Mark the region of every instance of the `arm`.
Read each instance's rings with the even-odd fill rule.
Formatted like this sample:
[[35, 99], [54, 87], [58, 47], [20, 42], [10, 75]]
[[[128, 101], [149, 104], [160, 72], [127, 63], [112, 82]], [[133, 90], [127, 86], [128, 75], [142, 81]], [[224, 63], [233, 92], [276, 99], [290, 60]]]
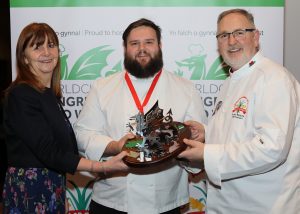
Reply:
[[[211, 134], [206, 140], [206, 144], [204, 150], [204, 157], [205, 167], [209, 180], [215, 184], [220, 186], [222, 180], [228, 179], [232, 179], [245, 176], [264, 173], [274, 169], [286, 161], [291, 145], [295, 122], [295, 116], [297, 113], [297, 99], [295, 94], [295, 90], [289, 79], [286, 76], [285, 79], [278, 79], [268, 82], [261, 82], [255, 89], [257, 93], [253, 102], [253, 110], [250, 121], [254, 124], [244, 124], [248, 127], [242, 127], [235, 126], [233, 131], [228, 134], [222, 134], [225, 138], [220, 139], [214, 136], [216, 132], [221, 131], [213, 128], [218, 124], [210, 124], [209, 127]], [[220, 144], [221, 139], [224, 143]]]
[[[191, 102], [188, 109], [188, 113], [185, 119], [185, 124], [188, 125], [191, 131], [191, 140], [184, 139], [184, 143], [188, 145], [187, 149], [178, 155], [178, 158], [188, 161], [188, 164], [182, 163], [186, 170], [192, 173], [198, 173], [204, 168], [203, 163], [203, 152], [204, 146], [203, 142], [205, 141], [205, 125], [207, 122], [207, 118], [204, 109], [200, 93], [193, 88], [191, 95]], [[199, 121], [200, 122], [196, 122], [196, 120]]]
[[[75, 170], [80, 158], [76, 153], [76, 149], [72, 145], [71, 139], [65, 124], [63, 117], [59, 111], [56, 101], [56, 98], [50, 93], [46, 93], [41, 94], [32, 88], [26, 85], [19, 85], [12, 90], [7, 97], [5, 109], [5, 124], [7, 132], [10, 155], [12, 162], [21, 165], [45, 166], [63, 172], [68, 172], [73, 173]], [[22, 156], [18, 158], [21, 154]]]
[[[117, 100], [119, 97], [115, 95], [116, 91], [109, 86], [103, 89], [103, 84], [102, 79], [97, 79], [94, 83], [89, 93], [84, 105], [78, 118], [74, 126], [79, 151], [83, 156], [93, 160], [99, 160], [103, 157], [111, 156], [119, 153], [125, 142], [129, 139], [133, 138], [135, 136], [132, 134], [125, 134], [118, 140], [113, 139], [111, 136], [120, 136], [119, 132], [123, 132], [122, 124], [118, 120], [123, 119], [116, 115], [118, 112], [113, 111], [110, 107], [114, 104], [113, 108], [114, 107], [119, 104], [112, 101], [112, 97]], [[105, 93], [102, 91], [106, 89]]]
[[[36, 164], [40, 162], [46, 166], [60, 171], [73, 173], [75, 170], [107, 173], [119, 171], [125, 171], [129, 168], [124, 163], [122, 159], [128, 154], [123, 152], [105, 162], [91, 161], [87, 159], [80, 158], [72, 148], [68, 147], [63, 147], [69, 143], [62, 141], [57, 141], [54, 135], [52, 126], [50, 121], [45, 118], [46, 113], [49, 117], [53, 117], [52, 112], [53, 107], [57, 108], [55, 98], [40, 101], [41, 94], [28, 86], [17, 86], [20, 87], [11, 92], [7, 100], [6, 113], [6, 124], [14, 135], [19, 137], [17, 140], [11, 142], [11, 147], [17, 146], [18, 150], [25, 153], [30, 158], [30, 163], [35, 160]], [[67, 129], [63, 129], [59, 125], [58, 129], [64, 134], [69, 135]], [[119, 141], [126, 142], [127, 138], [134, 136], [128, 134]], [[44, 112], [40, 105], [47, 105], [48, 111]], [[121, 152], [116, 148], [112, 147], [115, 153]], [[18, 158], [13, 155], [20, 155], [20, 153], [16, 154], [11, 154], [12, 158]], [[59, 121], [59, 118], [54, 119]], [[48, 102], [42, 104], [41, 102]], [[30, 153], [26, 151], [30, 150]], [[64, 125], [63, 118], [62, 119]]]
[[113, 157], [107, 161], [103, 162], [96, 161], [92, 161], [84, 158], [81, 158], [77, 167], [77, 170], [80, 171], [87, 171], [95, 173], [102, 173], [105, 175], [116, 172], [126, 171], [128, 170], [128, 166], [123, 162], [123, 158], [128, 154], [124, 151], [119, 154]]
[[[106, 130], [107, 126], [106, 119], [104, 112], [102, 112], [98, 96], [96, 80], [93, 84], [90, 90], [86, 100], [78, 118], [74, 125], [74, 129], [76, 136], [78, 147], [79, 153], [85, 157], [92, 160], [100, 160], [101, 157], [105, 155], [104, 153], [109, 143], [114, 140], [110, 137], [109, 137], [105, 130]], [[114, 153], [108, 150], [107, 153]]]
[[[190, 122], [190, 120], [194, 121], [198, 121], [200, 123], [205, 124], [203, 125], [207, 124], [207, 117], [205, 112], [203, 103], [201, 97], [200, 93], [196, 90], [194, 85], [193, 85], [190, 92], [190, 96], [191, 96], [186, 115], [184, 119], [185, 123], [188, 125], [193, 125], [196, 131], [199, 127], [200, 126], [196, 127], [198, 126], [192, 122]], [[192, 134], [195, 134], [195, 132], [192, 132]]]

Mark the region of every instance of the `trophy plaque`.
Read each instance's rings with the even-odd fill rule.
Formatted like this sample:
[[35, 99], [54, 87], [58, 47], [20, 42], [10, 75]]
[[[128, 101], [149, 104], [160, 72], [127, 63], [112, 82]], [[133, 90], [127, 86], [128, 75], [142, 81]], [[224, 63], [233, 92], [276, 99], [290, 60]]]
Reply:
[[182, 143], [184, 138], [190, 138], [191, 134], [189, 127], [184, 124], [180, 122], [173, 121], [171, 108], [165, 116], [163, 114], [163, 109], [159, 109], [158, 100], [153, 107], [145, 114], [139, 113], [129, 119], [135, 121], [126, 125], [132, 130], [134, 130], [132, 124], [136, 124], [136, 137], [126, 142], [122, 150], [128, 151], [128, 155], [123, 159], [125, 163], [129, 166], [134, 167], [138, 167], [151, 166], [155, 164], [161, 163], [164, 161], [169, 160], [175, 157], [186, 148], [186, 144]]

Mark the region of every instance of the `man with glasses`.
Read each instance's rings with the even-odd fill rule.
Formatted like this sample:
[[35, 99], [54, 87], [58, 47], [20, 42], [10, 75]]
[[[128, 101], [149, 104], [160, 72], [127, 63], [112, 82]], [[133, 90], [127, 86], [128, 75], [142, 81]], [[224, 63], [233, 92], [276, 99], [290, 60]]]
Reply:
[[242, 9], [233, 9], [221, 13], [218, 19], [217, 38], [219, 51], [225, 62], [231, 67], [230, 75], [223, 85], [222, 90], [219, 95], [214, 113], [207, 126], [201, 124], [194, 121], [187, 122], [193, 131], [193, 140], [184, 140], [190, 148], [180, 154], [179, 158], [187, 159], [206, 171], [208, 180], [207, 199], [207, 214], [215, 213], [246, 214], [244, 213], [267, 214], [287, 213], [292, 214], [300, 213], [300, 124], [299, 101], [300, 89], [299, 84], [291, 74], [283, 67], [264, 57], [259, 50], [259, 32], [256, 28], [252, 14]]

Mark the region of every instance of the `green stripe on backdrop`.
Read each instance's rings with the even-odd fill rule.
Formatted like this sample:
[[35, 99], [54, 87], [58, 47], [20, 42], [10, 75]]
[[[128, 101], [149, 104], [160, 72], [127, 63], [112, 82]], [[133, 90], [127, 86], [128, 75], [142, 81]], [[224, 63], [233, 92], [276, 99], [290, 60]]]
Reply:
[[130, 7], [134, 6], [145, 7], [172, 7], [195, 6], [243, 6], [274, 7], [284, 7], [284, 0], [10, 0], [10, 6], [13, 7], [91, 7], [95, 6], [108, 7]]

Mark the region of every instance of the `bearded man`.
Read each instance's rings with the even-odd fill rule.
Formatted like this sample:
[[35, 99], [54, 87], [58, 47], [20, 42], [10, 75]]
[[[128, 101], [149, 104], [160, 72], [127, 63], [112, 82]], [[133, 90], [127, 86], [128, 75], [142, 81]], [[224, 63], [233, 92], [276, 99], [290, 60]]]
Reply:
[[[79, 151], [86, 157], [92, 160], [101, 160], [119, 153], [124, 145], [126, 137], [132, 128], [128, 124], [131, 118], [138, 113], [146, 113], [158, 100], [160, 108], [169, 110], [171, 107], [174, 121], [182, 122], [188, 120], [196, 120], [206, 124], [206, 117], [201, 98], [193, 83], [164, 70], [161, 46], [161, 28], [148, 19], [140, 19], [130, 24], [123, 33], [124, 63], [125, 70], [107, 77], [98, 79], [94, 82], [78, 119], [75, 125], [75, 129]], [[131, 169], [125, 174], [104, 174], [101, 179], [94, 183], [92, 199], [90, 206], [90, 213], [128, 213], [137, 214], [180, 213], [180, 206], [189, 202], [188, 181], [188, 174], [180, 165], [178, 161], [174, 159], [154, 167]]]

